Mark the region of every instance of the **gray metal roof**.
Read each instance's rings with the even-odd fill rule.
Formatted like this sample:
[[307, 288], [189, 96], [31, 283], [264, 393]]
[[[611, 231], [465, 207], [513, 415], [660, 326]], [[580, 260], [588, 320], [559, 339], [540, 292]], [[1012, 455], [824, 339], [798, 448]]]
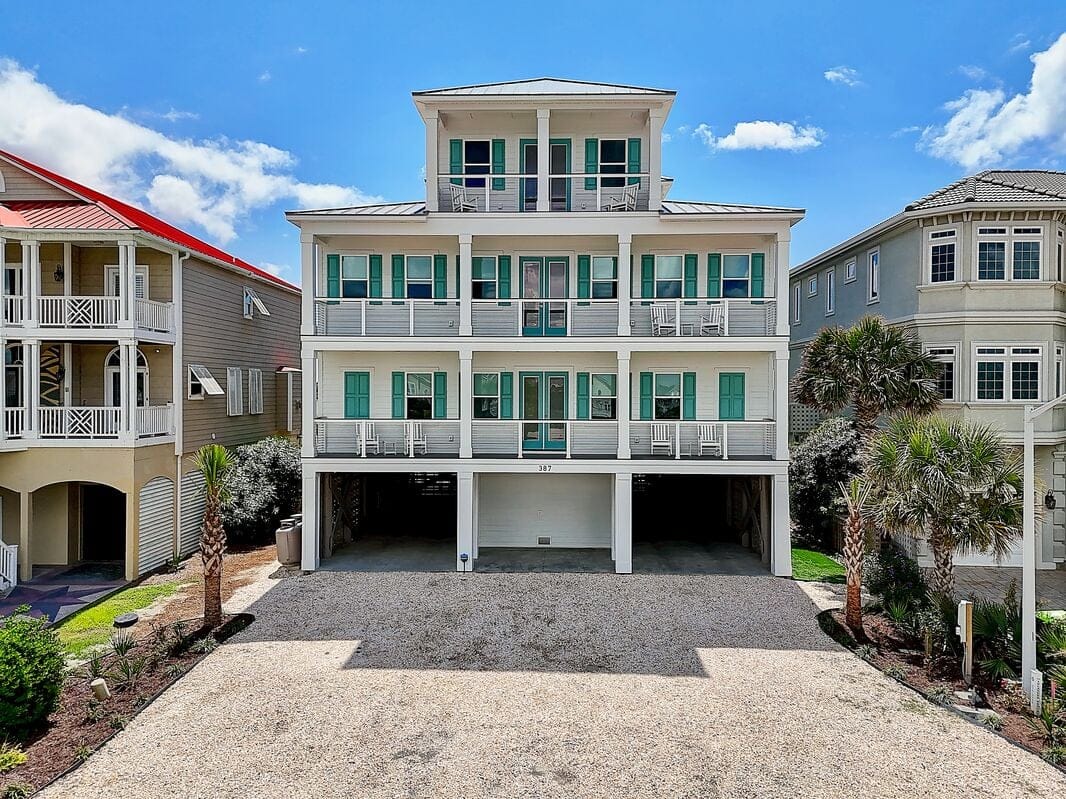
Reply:
[[286, 212], [286, 216], [312, 215], [317, 216], [414, 216], [426, 214], [426, 206], [424, 201], [416, 202], [382, 203], [335, 208], [317, 209], [307, 209]]
[[[781, 207], [682, 201], [662, 201], [662, 214], [676, 216], [737, 214], [784, 214], [801, 215], [806, 212], [802, 209], [785, 208]], [[344, 217], [367, 216], [415, 216], [427, 214], [425, 201], [399, 203], [384, 203], [335, 208], [298, 210], [287, 212], [286, 216], [333, 216]]]
[[1066, 201], [1066, 173], [1046, 170], [989, 170], [964, 178], [932, 193], [908, 205], [905, 210], [917, 211], [970, 202], [983, 203], [1040, 203]]
[[527, 95], [639, 95], [654, 94], [673, 95], [677, 93], [671, 90], [546, 77], [530, 79], [423, 90], [413, 92], [413, 96], [504, 96]]
[[666, 215], [707, 215], [730, 214], [804, 214], [805, 210], [792, 208], [736, 204], [663, 200], [662, 205], [662, 213]]

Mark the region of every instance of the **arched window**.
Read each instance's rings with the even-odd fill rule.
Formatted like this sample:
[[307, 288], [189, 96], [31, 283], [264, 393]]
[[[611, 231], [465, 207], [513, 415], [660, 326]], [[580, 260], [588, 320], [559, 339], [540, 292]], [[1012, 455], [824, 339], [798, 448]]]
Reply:
[[[121, 356], [118, 346], [110, 351], [105, 359], [104, 372], [105, 399], [107, 404], [114, 407], [121, 405]], [[145, 408], [149, 403], [149, 372], [147, 360], [143, 353], [138, 348], [136, 352], [137, 370], [136, 395], [136, 406]]]

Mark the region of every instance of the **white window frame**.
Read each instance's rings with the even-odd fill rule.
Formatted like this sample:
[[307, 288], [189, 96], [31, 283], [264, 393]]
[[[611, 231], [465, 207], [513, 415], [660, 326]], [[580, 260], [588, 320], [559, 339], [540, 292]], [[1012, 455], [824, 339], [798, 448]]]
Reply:
[[[463, 139], [463, 155], [462, 153], [463, 175], [465, 176], [464, 185], [466, 187], [482, 189], [490, 185], [486, 183], [482, 186], [473, 186], [470, 181], [483, 180], [488, 180], [492, 167], [492, 139], [473, 138], [471, 139]], [[469, 162], [467, 159], [467, 145], [470, 143], [480, 143], [482, 142], [487, 145], [488, 160], [484, 163], [478, 162]], [[486, 171], [483, 176], [480, 172], [471, 178], [469, 170], [470, 166], [486, 167]]]
[[[135, 266], [135, 285], [136, 299], [149, 299], [149, 265], [139, 265]], [[117, 294], [115, 290], [115, 282], [120, 274], [119, 265], [105, 265], [104, 269], [105, 283], [105, 296], [121, 296], [121, 286]], [[141, 291], [137, 291], [138, 283], [141, 287]]]
[[[652, 372], [652, 421], [661, 422], [679, 421], [683, 419], [684, 411], [684, 374], [680, 371], [676, 372], [672, 371]], [[676, 397], [668, 395], [659, 395], [657, 392], [658, 376], [676, 376], [678, 380], [678, 393]], [[678, 406], [678, 414], [676, 418], [658, 418], [657, 413], [658, 407], [657, 400], [661, 398], [672, 400], [677, 398]]]
[[[472, 256], [471, 262], [471, 297], [475, 299], [499, 299], [499, 264], [498, 255], [485, 255], [480, 254]], [[474, 275], [475, 262], [482, 261], [492, 261], [492, 278], [479, 278]], [[473, 288], [475, 285], [493, 283], [493, 297], [489, 298], [480, 297], [476, 297]]]
[[364, 299], [370, 297], [370, 252], [348, 252], [346, 253], [337, 253], [339, 257], [339, 263], [338, 267], [339, 273], [339, 297], [343, 299], [346, 298], [344, 288], [346, 280], [344, 273], [344, 264], [346, 258], [360, 258], [364, 259], [365, 269], [365, 278], [360, 278], [356, 277], [347, 279], [348, 282], [358, 283], [361, 282], [365, 283], [366, 291], [362, 297], [352, 297], [347, 299]]
[[[425, 421], [433, 419], [433, 410], [435, 406], [435, 383], [433, 370], [415, 370], [404, 371], [404, 418], [419, 421]], [[410, 417], [409, 412], [409, 402], [410, 398], [424, 399], [427, 395], [414, 395], [409, 393], [409, 377], [412, 375], [428, 375], [429, 377], [429, 392], [428, 396], [430, 403], [429, 409], [431, 414], [427, 417]]]
[[[621, 179], [622, 183], [614, 189], [626, 185], [626, 175], [628, 167], [628, 142], [626, 138], [605, 137], [600, 139], [597, 145], [597, 168], [601, 188], [605, 185], [603, 181], [606, 179]], [[620, 162], [603, 160], [603, 145], [607, 142], [620, 142], [622, 145], [622, 151], [621, 172], [617, 172], [605, 173], [603, 167], [608, 164], [612, 166], [617, 166]]]
[[880, 303], [880, 251], [878, 246], [867, 251], [867, 304]]
[[[957, 282], [959, 277], [959, 241], [957, 228], [953, 227], [932, 228], [927, 232], [925, 253], [926, 259], [925, 279], [928, 285], [938, 285]], [[933, 273], [933, 248], [950, 245], [952, 249], [951, 278], [941, 280], [934, 280]]]
[[1051, 400], [1061, 396], [1066, 388], [1066, 374], [1063, 373], [1066, 368], [1066, 345], [1060, 344], [1055, 344], [1054, 365], [1055, 373], [1053, 377], [1054, 395]]
[[952, 393], [950, 397], [942, 397], [942, 402], [949, 403], [959, 402], [959, 384], [958, 345], [953, 344], [949, 345], [931, 345], [925, 347], [925, 351], [937, 362], [943, 364], [949, 364], [952, 368]]
[[[1035, 283], [1043, 281], [1045, 273], [1045, 250], [1043, 246], [1046, 229], [1043, 224], [1019, 222], [975, 222], [974, 227], [974, 243], [973, 248], [974, 280], [981, 283], [1002, 283], [1006, 282]], [[981, 278], [979, 270], [980, 244], [991, 242], [1004, 243], [1004, 278]], [[1020, 278], [1014, 276], [1014, 244], [1033, 241], [1039, 245], [1038, 266], [1038, 275], [1034, 278]], [[1021, 232], [1031, 229], [1038, 232]], [[993, 233], [981, 231], [1001, 231]]]
[[[471, 411], [474, 420], [497, 420], [501, 418], [501, 406], [502, 402], [501, 393], [501, 381], [500, 372], [496, 371], [477, 371], [472, 374], [472, 379], [471, 390], [473, 399]], [[480, 416], [476, 415], [476, 407], [478, 399], [496, 399], [496, 416]], [[477, 393], [476, 388], [479, 377], [492, 376], [496, 377], [496, 390], [494, 394], [482, 393]], [[406, 393], [406, 374], [405, 376], [405, 395]]]
[[253, 319], [255, 311], [259, 311], [260, 315], [269, 317], [270, 313], [263, 302], [252, 288], [245, 286], [243, 289], [243, 315], [245, 319]]
[[794, 324], [799, 324], [801, 321], [801, 308], [802, 290], [800, 280], [793, 283], [792, 289], [793, 299], [792, 320]]
[[1061, 228], [1057, 230], [1056, 253], [1056, 280], [1061, 283], [1064, 278], [1064, 233]]
[[[618, 402], [618, 380], [617, 373], [607, 372], [590, 372], [589, 377], [589, 420], [596, 420], [601, 418], [609, 420], [617, 420]], [[611, 377], [615, 386], [612, 394], [598, 394], [594, 391], [596, 379], [596, 378]], [[598, 400], [602, 401], [609, 400], [613, 401], [611, 417], [597, 417], [594, 412], [595, 403]], [[654, 393], [654, 381], [653, 383], [653, 395]]]
[[220, 396], [225, 394], [224, 390], [206, 367], [199, 364], [189, 364], [187, 368], [187, 398], [191, 400], [202, 400], [209, 396]]
[[[977, 343], [973, 344], [972, 367], [973, 379], [972, 400], [976, 403], [986, 404], [993, 403], [1033, 403], [1040, 402], [1044, 392], [1044, 346], [1039, 343], [1023, 343], [1015, 342], [1010, 344], [996, 343]], [[999, 398], [978, 398], [979, 388], [978, 363], [1003, 363], [1003, 396]], [[1033, 363], [1037, 363], [1037, 386], [1035, 398], [1014, 398], [1013, 393], [1013, 365], [1017, 363]]]
[[817, 296], [818, 292], [818, 276], [817, 273], [807, 278], [807, 296], [808, 298]]
[[250, 415], [259, 415], [263, 413], [263, 385], [262, 370], [255, 368], [249, 368], [248, 373], [248, 411]]
[[[595, 289], [597, 284], [609, 284], [613, 289], [610, 298], [598, 298], [601, 299], [618, 299], [618, 272], [617, 257], [612, 255], [600, 254], [590, 254], [590, 265], [589, 269], [590, 277], [589, 294], [592, 299], [598, 299]], [[597, 259], [601, 261], [605, 260], [609, 261], [612, 268], [613, 278], [596, 278], [596, 265]], [[684, 264], [682, 261], [682, 292], [683, 294]]]
[[240, 416], [244, 415], [243, 389], [243, 372], [241, 368], [237, 367], [227, 367], [227, 385], [226, 389], [227, 405], [227, 416]]
[[831, 316], [835, 314], [835, 268], [830, 268], [824, 272], [825, 300], [825, 316]]
[[857, 259], [851, 259], [845, 263], [845, 276], [844, 283], [847, 284], [857, 281]]
[[[411, 298], [410, 287], [413, 285], [423, 285], [428, 286], [429, 292], [428, 296], [420, 299], [433, 299], [434, 275], [434, 258], [432, 254], [422, 253], [413, 253], [404, 255], [404, 298]], [[410, 276], [410, 258], [427, 259], [429, 263], [429, 271], [428, 278], [422, 278], [412, 279]], [[368, 266], [368, 288], [369, 286], [369, 264]]]
[[[680, 253], [658, 253], [654, 255], [653, 292], [655, 299], [674, 299], [683, 298], [684, 294], [684, 254]], [[680, 265], [680, 271], [678, 278], [659, 278], [659, 264], [661, 258], [678, 258]], [[661, 297], [658, 293], [658, 286], [660, 282], [676, 282], [679, 284], [679, 291], [676, 297]]]

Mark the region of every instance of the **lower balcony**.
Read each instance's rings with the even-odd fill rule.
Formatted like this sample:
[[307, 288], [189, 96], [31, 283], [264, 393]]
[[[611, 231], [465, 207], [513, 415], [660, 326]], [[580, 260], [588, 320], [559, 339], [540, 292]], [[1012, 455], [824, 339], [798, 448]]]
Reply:
[[62, 406], [38, 408], [36, 412], [36, 426], [33, 430], [28, 427], [26, 409], [19, 407], [4, 409], [4, 434], [7, 439], [74, 440], [118, 440], [124, 438], [149, 439], [174, 435], [174, 411], [173, 404], [138, 407], [134, 416], [132, 434], [123, 429], [122, 408], [107, 406]]
[[385, 419], [316, 419], [314, 425], [315, 454], [350, 457], [413, 457], [420, 456], [459, 457], [460, 422], [456, 420], [426, 420], [422, 421]]

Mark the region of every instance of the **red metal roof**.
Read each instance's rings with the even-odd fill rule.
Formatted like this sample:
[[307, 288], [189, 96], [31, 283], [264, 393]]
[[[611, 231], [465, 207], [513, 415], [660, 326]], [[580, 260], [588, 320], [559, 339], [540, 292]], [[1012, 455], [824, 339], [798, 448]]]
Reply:
[[41, 228], [71, 230], [122, 230], [131, 229], [130, 225], [98, 204], [72, 200], [70, 201], [9, 201], [0, 205], [0, 209], [6, 209], [15, 216], [0, 216], [0, 223], [12, 227]]
[[[203, 241], [142, 210], [87, 187], [8, 152], [0, 150], [0, 157], [9, 161], [83, 198], [101, 213], [111, 218], [113, 224], [117, 223], [118, 227], [111, 226], [98, 229], [137, 229], [172, 242], [192, 251], [208, 257], [231, 265], [290, 290], [299, 291], [298, 287], [276, 276]], [[26, 218], [26, 211], [13, 209], [18, 203], [5, 204], [21, 216]], [[34, 224], [30, 227], [46, 227], [40, 224]], [[65, 225], [58, 225], [54, 227], [68, 227]], [[26, 203], [36, 205], [45, 203]]]

